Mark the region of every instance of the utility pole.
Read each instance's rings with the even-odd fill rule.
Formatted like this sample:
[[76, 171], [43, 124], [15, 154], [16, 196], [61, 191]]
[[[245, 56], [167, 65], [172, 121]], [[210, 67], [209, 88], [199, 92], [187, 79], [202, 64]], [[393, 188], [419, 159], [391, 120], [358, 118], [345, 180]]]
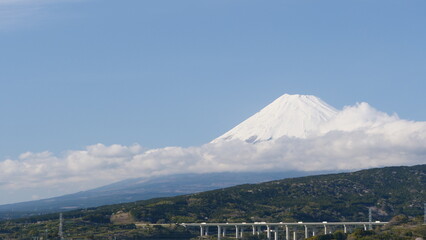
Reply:
[[63, 216], [61, 212], [60, 214], [59, 225], [59, 229], [58, 234], [61, 240], [64, 240], [63, 235]]
[[372, 207], [367, 208], [369, 209], [369, 230], [372, 230]]
[[424, 223], [426, 226], [426, 203], [424, 203]]

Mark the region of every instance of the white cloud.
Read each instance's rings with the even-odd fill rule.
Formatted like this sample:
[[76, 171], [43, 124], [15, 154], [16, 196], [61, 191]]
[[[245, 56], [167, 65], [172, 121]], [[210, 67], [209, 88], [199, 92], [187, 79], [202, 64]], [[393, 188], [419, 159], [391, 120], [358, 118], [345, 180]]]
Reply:
[[323, 134], [330, 131], [350, 131], [365, 130], [378, 127], [385, 124], [400, 120], [396, 114], [391, 115], [378, 111], [370, 106], [368, 103], [363, 102], [357, 104], [354, 106], [347, 106], [334, 117], [331, 121], [327, 122], [321, 126], [319, 131]]
[[197, 172], [247, 171], [286, 170], [346, 170], [397, 165], [413, 165], [426, 163], [426, 122], [414, 122], [399, 119], [396, 115], [389, 115], [376, 110], [364, 102], [344, 109], [331, 121], [319, 127], [317, 135], [304, 139], [283, 137], [274, 141], [252, 144], [236, 140], [225, 142], [210, 143], [197, 147], [182, 148], [174, 147], [147, 150], [138, 145], [127, 146], [117, 145], [106, 146], [102, 144], [90, 145], [83, 150], [66, 152], [59, 156], [49, 152], [21, 154], [18, 159], [7, 159], [0, 162], [0, 189], [38, 188], [42, 187], [57, 188], [68, 186], [69, 193], [132, 177], [145, 177], [168, 174]]

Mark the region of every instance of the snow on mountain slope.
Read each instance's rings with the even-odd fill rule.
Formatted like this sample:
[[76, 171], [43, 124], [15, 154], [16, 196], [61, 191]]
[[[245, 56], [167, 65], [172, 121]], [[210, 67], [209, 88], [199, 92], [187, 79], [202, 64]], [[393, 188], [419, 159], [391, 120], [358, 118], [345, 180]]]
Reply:
[[226, 141], [236, 139], [242, 140], [251, 143], [276, 139], [284, 136], [300, 138], [305, 138], [317, 131], [319, 126], [334, 117], [338, 112], [336, 109], [314, 96], [310, 95], [294, 95], [284, 94], [263, 109], [229, 131], [211, 142]]

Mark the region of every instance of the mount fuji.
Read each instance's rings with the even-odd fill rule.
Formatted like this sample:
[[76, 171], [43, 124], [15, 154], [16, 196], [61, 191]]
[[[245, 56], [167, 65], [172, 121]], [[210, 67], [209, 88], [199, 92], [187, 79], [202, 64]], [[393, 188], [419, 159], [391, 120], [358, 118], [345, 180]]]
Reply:
[[280, 97], [252, 116], [221, 136], [211, 142], [216, 143], [222, 141], [227, 141], [237, 139], [250, 143], [254, 143], [276, 139], [284, 136], [300, 138], [305, 138], [317, 132], [318, 126], [332, 119], [338, 112], [335, 108], [329, 105], [317, 97], [310, 95], [293, 95], [285, 94]]
[[[280, 171], [272, 172], [222, 172], [205, 174], [189, 174], [173, 175], [154, 178], [139, 178], [129, 179], [87, 191], [47, 199], [4, 205], [0, 205], [0, 219], [10, 217], [21, 217], [44, 212], [54, 212], [66, 209], [84, 208], [116, 203], [133, 201], [158, 197], [180, 195], [226, 187], [240, 184], [264, 182], [283, 178], [303, 176], [322, 173], [326, 171], [309, 172], [299, 171]], [[245, 121], [212, 142], [228, 141], [236, 138], [251, 143], [276, 139], [285, 136], [301, 138], [305, 138], [321, 124], [333, 117], [338, 111], [317, 97], [308, 95], [291, 95], [285, 94]], [[20, 209], [12, 212], [8, 209]]]
[[[397, 165], [407, 165], [424, 164], [426, 131], [426, 122], [415, 122], [402, 120], [397, 116], [378, 111], [364, 102], [338, 110], [313, 95], [294, 95], [284, 94], [258, 112], [224, 134], [210, 142], [199, 147], [170, 147], [132, 153], [125, 146], [123, 152], [114, 153], [107, 159], [117, 159], [118, 171], [111, 170], [112, 173], [126, 173], [122, 181], [91, 190], [53, 198], [0, 206], [0, 218], [20, 217], [45, 212], [61, 211], [67, 209], [82, 208], [161, 197], [193, 193], [247, 183], [254, 183], [298, 176], [304, 176], [329, 172], [346, 171], [355, 169]], [[108, 152], [109, 147], [102, 146], [81, 151], [84, 157], [88, 156], [102, 163], [104, 155], [98, 153]], [[103, 174], [103, 171], [93, 167], [91, 171]], [[72, 156], [71, 160], [64, 158], [63, 163], [77, 158]], [[154, 177], [153, 172], [161, 173]]]

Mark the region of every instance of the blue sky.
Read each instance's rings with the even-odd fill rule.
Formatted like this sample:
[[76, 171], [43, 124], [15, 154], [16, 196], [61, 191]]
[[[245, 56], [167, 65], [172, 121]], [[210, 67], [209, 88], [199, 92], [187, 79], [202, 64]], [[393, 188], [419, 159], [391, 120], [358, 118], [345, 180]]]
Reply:
[[14, 4], [0, 1], [0, 13], [8, 13], [15, 20], [0, 22], [0, 91], [1, 107], [0, 131], [1, 157], [15, 156], [23, 152], [48, 150], [58, 152], [100, 142], [107, 144], [127, 144], [138, 143], [150, 147], [199, 145], [217, 137], [279, 96], [285, 93], [314, 94], [337, 108], [364, 100], [382, 111], [390, 113], [396, 112], [403, 118], [414, 120], [426, 120], [426, 97], [424, 93], [426, 76], [426, 18], [424, 1], [183, 1], [114, 1], [110, 0], [52, 1], [27, 0]]
[[102, 0], [26, 0], [16, 1], [0, 0], [0, 159], [16, 158], [20, 153], [50, 151], [58, 154], [70, 150], [78, 150], [96, 143], [131, 145], [135, 143], [147, 148], [157, 148], [169, 146], [199, 146], [221, 135], [284, 93], [313, 94], [337, 108], [363, 101], [384, 112], [397, 114], [405, 120], [426, 121], [426, 28], [425, 1], [358, 0], [354, 1], [310, 1], [196, 0], [126, 1]]

